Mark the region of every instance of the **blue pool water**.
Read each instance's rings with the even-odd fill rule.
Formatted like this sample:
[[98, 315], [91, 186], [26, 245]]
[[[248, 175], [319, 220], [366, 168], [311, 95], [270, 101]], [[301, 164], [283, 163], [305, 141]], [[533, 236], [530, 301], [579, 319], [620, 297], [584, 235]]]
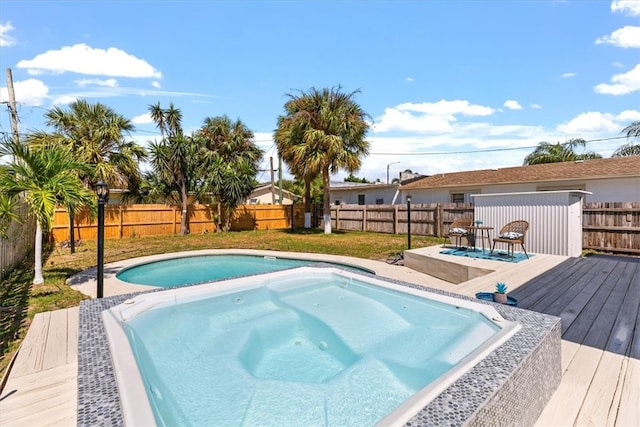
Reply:
[[[241, 276], [265, 273], [315, 264], [319, 261], [246, 255], [204, 255], [196, 256], [181, 257], [157, 261], [139, 265], [124, 269], [115, 276], [119, 279], [129, 283], [162, 287], [172, 287], [205, 282]], [[359, 270], [354, 267], [342, 266], [354, 270]], [[359, 271], [369, 271], [363, 269]]]
[[305, 268], [227, 282], [239, 284], [216, 291], [218, 295], [192, 290], [210, 285], [150, 294], [134, 301], [114, 316], [121, 322], [134, 354], [156, 422], [160, 425], [362, 426], [375, 424], [433, 382], [459, 365], [500, 333], [501, 327], [478, 311], [380, 286], [372, 279], [336, 270]]

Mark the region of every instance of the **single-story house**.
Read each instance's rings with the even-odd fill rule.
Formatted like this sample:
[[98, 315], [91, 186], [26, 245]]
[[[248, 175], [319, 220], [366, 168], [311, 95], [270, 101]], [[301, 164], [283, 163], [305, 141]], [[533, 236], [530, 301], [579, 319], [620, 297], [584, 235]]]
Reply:
[[282, 192], [282, 205], [288, 205], [293, 204], [294, 200], [301, 199], [301, 197], [296, 195], [293, 193], [284, 189], [280, 190], [278, 186], [267, 183], [269, 184], [264, 184], [254, 189], [245, 202], [246, 205], [263, 204], [261, 205], [279, 204], [280, 192]]
[[367, 183], [341, 182], [330, 182], [330, 202], [337, 205], [344, 204], [373, 205], [371, 204], [395, 204], [399, 196], [399, 184]]
[[591, 193], [585, 196], [585, 202], [640, 202], [640, 156], [621, 157], [552, 163], [439, 174], [426, 177], [401, 185], [399, 189], [402, 195], [396, 202], [403, 203], [407, 195], [411, 195], [412, 203], [473, 203], [472, 194], [510, 193], [561, 190], [579, 190]]

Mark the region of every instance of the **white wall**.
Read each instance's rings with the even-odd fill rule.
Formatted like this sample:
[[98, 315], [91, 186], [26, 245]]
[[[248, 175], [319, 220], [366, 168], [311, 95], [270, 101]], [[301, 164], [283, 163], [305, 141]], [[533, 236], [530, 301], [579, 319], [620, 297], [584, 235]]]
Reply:
[[594, 180], [587, 183], [585, 190], [594, 194], [586, 196], [586, 202], [640, 202], [640, 178], [628, 178], [623, 179]]
[[[540, 192], [506, 193], [481, 195], [474, 196], [474, 219], [483, 221], [484, 226], [492, 227], [491, 238], [495, 237], [503, 226], [512, 221], [519, 220], [529, 221], [529, 229], [525, 238], [525, 249], [531, 253], [540, 253], [570, 256], [580, 256], [582, 249], [582, 202], [585, 192], [577, 191], [544, 191]], [[498, 244], [501, 250], [507, 249], [505, 244]], [[515, 251], [522, 250], [518, 246]]]
[[[358, 204], [358, 195], [365, 194], [365, 204], [370, 205], [376, 204], [376, 199], [383, 199], [383, 204], [392, 204], [398, 187], [385, 187], [380, 188], [371, 187], [361, 188], [337, 189], [331, 189], [330, 198], [331, 204], [335, 204], [335, 200], [339, 200], [341, 204]], [[404, 201], [399, 201], [399, 197], [394, 203], [404, 203]]]

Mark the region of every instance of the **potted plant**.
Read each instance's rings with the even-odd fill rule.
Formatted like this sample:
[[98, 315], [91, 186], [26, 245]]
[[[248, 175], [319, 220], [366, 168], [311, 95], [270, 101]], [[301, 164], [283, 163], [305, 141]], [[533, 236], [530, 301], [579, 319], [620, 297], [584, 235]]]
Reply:
[[507, 303], [508, 298], [507, 297], [507, 285], [503, 282], [498, 282], [496, 285], [496, 290], [493, 297], [494, 302], [500, 303], [504, 304]]

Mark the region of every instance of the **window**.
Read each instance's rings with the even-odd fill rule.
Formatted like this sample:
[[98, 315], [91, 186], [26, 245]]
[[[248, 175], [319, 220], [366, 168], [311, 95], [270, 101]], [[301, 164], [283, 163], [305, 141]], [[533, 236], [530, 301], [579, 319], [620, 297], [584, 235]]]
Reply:
[[464, 203], [465, 201], [465, 194], [463, 193], [452, 193], [451, 196], [451, 202], [454, 203]]
[[335, 205], [339, 206], [341, 204], [340, 200], [335, 200], [334, 203]]
[[382, 198], [378, 198], [377, 200], [376, 198], [376, 205], [380, 205], [384, 204], [384, 200]]
[[363, 194], [359, 194], [358, 197], [358, 204], [361, 205], [365, 205], [365, 195]]

